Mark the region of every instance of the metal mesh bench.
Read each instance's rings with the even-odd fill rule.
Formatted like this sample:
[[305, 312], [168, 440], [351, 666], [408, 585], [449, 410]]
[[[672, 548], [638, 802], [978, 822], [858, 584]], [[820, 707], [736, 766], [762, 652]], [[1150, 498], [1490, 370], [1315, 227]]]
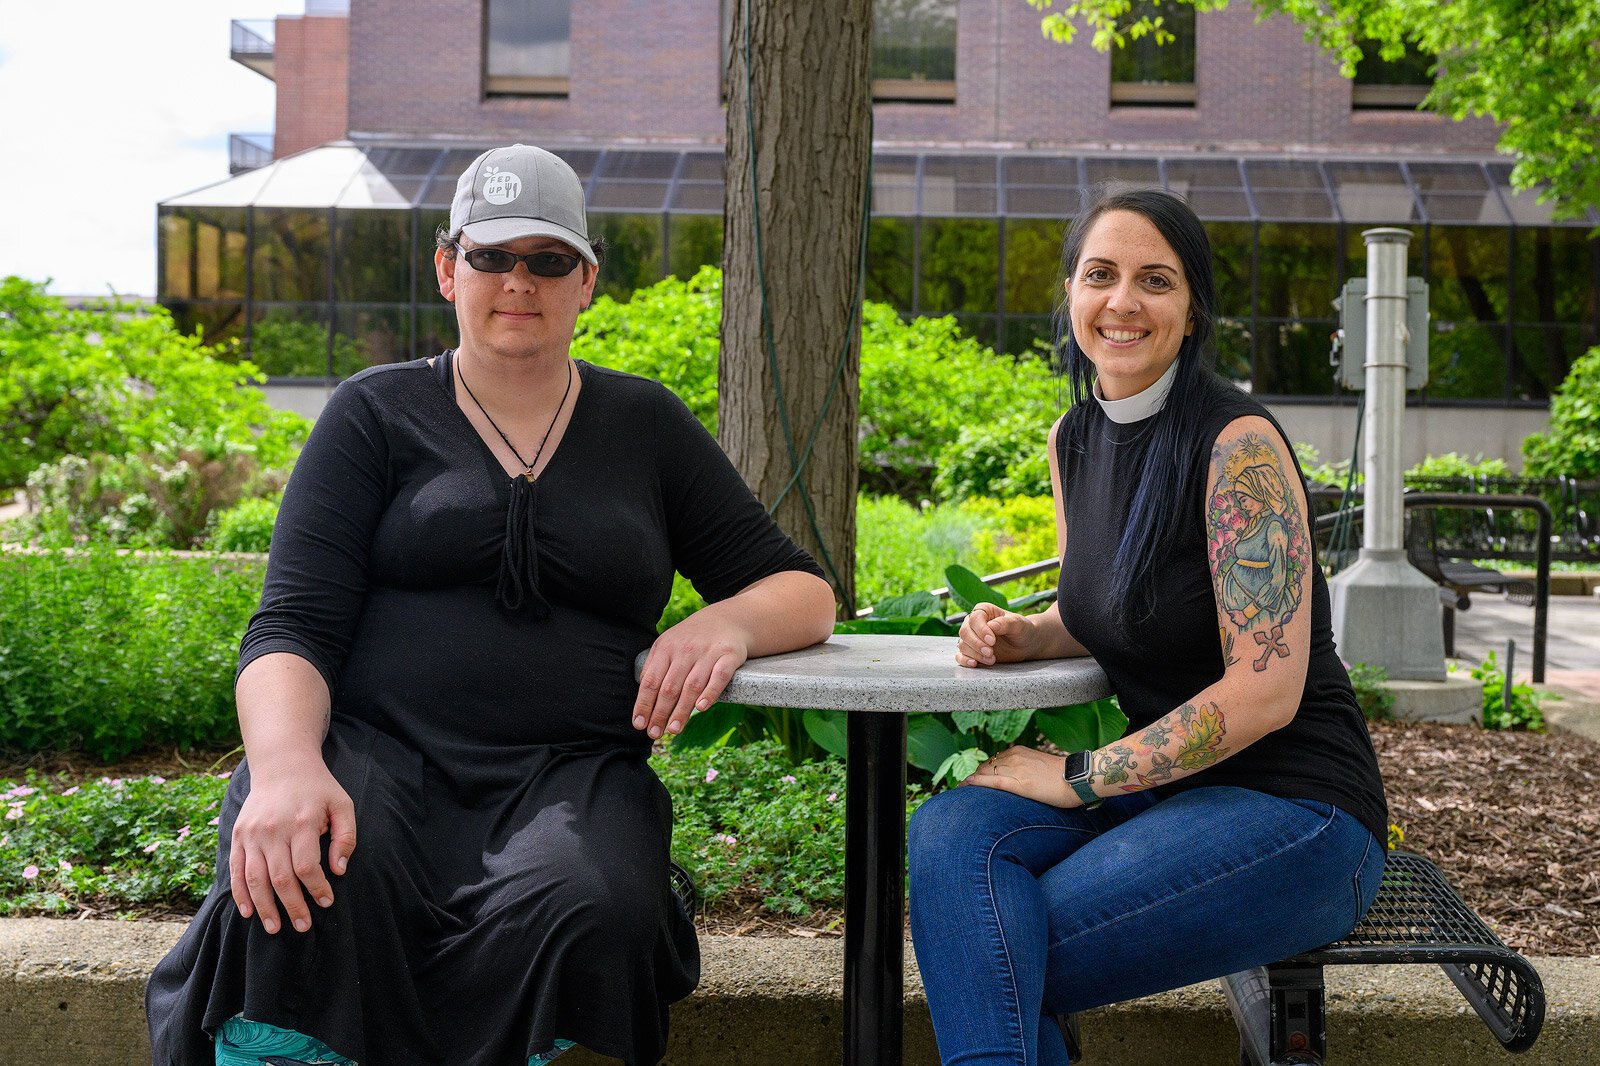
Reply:
[[[1320, 1066], [1327, 1061], [1324, 967], [1345, 964], [1439, 964], [1508, 1052], [1523, 1052], [1534, 1044], [1543, 1023], [1545, 1002], [1541, 979], [1525, 958], [1508, 948], [1461, 899], [1432, 862], [1412, 852], [1390, 852], [1375, 903], [1354, 930], [1341, 941], [1268, 965], [1219, 979], [1239, 1031], [1241, 1066]], [[1057, 1016], [1073, 1064], [1082, 1058], [1081, 1032], [1076, 1015]]]
[[1377, 898], [1359, 925], [1342, 941], [1270, 965], [1228, 976], [1221, 981], [1241, 1037], [1241, 1066], [1282, 1066], [1324, 1063], [1327, 1051], [1323, 969], [1329, 965], [1438, 963], [1507, 1051], [1520, 1053], [1533, 1045], [1543, 1024], [1545, 1000], [1541, 980], [1527, 960], [1507, 947], [1460, 898], [1429, 859], [1407, 852], [1390, 853]]

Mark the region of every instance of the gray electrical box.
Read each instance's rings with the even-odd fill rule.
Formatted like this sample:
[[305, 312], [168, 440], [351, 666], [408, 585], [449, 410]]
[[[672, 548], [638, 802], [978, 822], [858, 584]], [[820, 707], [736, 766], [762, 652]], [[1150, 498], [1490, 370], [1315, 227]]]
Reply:
[[[1337, 376], [1338, 383], [1348, 390], [1365, 390], [1366, 327], [1366, 301], [1367, 277], [1350, 277], [1339, 296], [1332, 301], [1338, 312], [1341, 335]], [[1422, 388], [1428, 381], [1428, 284], [1421, 277], [1407, 277], [1407, 337], [1405, 359], [1407, 365], [1405, 388], [1411, 390]]]

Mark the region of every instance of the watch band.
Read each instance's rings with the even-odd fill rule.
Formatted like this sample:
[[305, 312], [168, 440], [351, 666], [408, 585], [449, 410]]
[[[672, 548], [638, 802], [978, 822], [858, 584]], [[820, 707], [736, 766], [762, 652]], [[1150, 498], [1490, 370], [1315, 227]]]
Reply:
[[1091, 770], [1091, 751], [1086, 750], [1068, 754], [1064, 768], [1064, 778], [1087, 809], [1099, 806], [1104, 800], [1095, 793], [1089, 782]]

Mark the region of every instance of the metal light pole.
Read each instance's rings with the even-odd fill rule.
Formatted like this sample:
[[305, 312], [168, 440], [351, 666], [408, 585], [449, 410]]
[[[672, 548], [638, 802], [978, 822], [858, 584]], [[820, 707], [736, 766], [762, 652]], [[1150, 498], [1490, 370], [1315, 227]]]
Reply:
[[1380, 228], [1363, 231], [1367, 249], [1365, 377], [1365, 495], [1363, 547], [1356, 563], [1329, 582], [1335, 642], [1343, 659], [1383, 667], [1393, 679], [1441, 681], [1445, 678], [1441, 604], [1433, 583], [1409, 563], [1404, 550], [1401, 447], [1407, 365], [1407, 249], [1411, 234], [1403, 229]]

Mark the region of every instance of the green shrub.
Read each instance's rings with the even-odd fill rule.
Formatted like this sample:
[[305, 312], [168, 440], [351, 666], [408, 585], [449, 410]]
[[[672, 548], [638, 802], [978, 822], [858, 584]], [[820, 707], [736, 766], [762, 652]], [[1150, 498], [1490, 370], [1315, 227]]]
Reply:
[[68, 309], [61, 300], [45, 295], [42, 285], [10, 276], [0, 280], [0, 488], [20, 486], [33, 469], [67, 455], [124, 457], [169, 448], [173, 453], [196, 451], [208, 461], [222, 457], [230, 447], [249, 451], [262, 470], [287, 466], [305, 437], [310, 423], [299, 415], [271, 409], [261, 391], [249, 385], [262, 379], [251, 364], [225, 362], [195, 337], [179, 333], [166, 309], [117, 306], [85, 310]]
[[[25, 783], [0, 781], [0, 915], [75, 910], [80, 904], [112, 909], [193, 908], [211, 887], [218, 839], [216, 822], [228, 775], [194, 774], [167, 781], [157, 777], [73, 783], [32, 774]], [[756, 899], [774, 913], [804, 915], [819, 906], [838, 907], [843, 896], [845, 766], [837, 760], [790, 766], [775, 744], [759, 743], [742, 748], [711, 751], [669, 750], [650, 759], [674, 799], [673, 857], [693, 875], [703, 900], [710, 906]], [[907, 794], [907, 815], [927, 797], [918, 789]]]
[[31, 511], [18, 525], [19, 535], [45, 547], [65, 547], [92, 542], [127, 546], [197, 548], [204, 537], [214, 513], [258, 492], [280, 489], [287, 475], [260, 470], [251, 450], [226, 442], [212, 458], [192, 449], [180, 451], [161, 445], [152, 454], [84, 457], [69, 455], [35, 469], [28, 477], [27, 490]]
[[674, 581], [670, 598], [657, 625], [658, 634], [671, 627], [705, 606], [705, 602], [694, 589], [690, 582], [680, 574], [674, 574]]
[[1541, 707], [1542, 697], [1531, 685], [1523, 682], [1511, 682], [1509, 709], [1506, 703], [1506, 675], [1497, 662], [1495, 653], [1490, 651], [1482, 663], [1472, 669], [1471, 676], [1481, 681], [1483, 686], [1482, 723], [1488, 729], [1542, 732], [1546, 729]]
[[66, 555], [52, 553], [0, 555], [0, 750], [18, 752], [81, 750], [102, 759], [114, 759], [142, 747], [230, 746], [238, 740], [232, 688], [239, 640], [260, 595], [262, 565], [160, 556], [136, 557], [103, 550]]
[[727, 896], [757, 895], [770, 911], [802, 915], [819, 905], [839, 905], [843, 895], [845, 766], [838, 760], [791, 765], [776, 743], [760, 742], [741, 747], [700, 750], [674, 748], [651, 759], [674, 801], [673, 856], [693, 877], [708, 906]]
[[1441, 478], [1497, 477], [1511, 477], [1511, 471], [1504, 460], [1496, 458], [1485, 458], [1481, 454], [1471, 459], [1454, 452], [1441, 455], [1429, 456], [1405, 472], [1404, 477], [1409, 480], [1422, 481]]
[[856, 600], [867, 607], [885, 598], [942, 586], [944, 568], [954, 562], [973, 567], [976, 561], [973, 540], [982, 528], [982, 519], [955, 505], [914, 506], [895, 496], [859, 496], [857, 505]]
[[1011, 415], [1003, 418], [961, 427], [955, 440], [945, 445], [938, 456], [933, 484], [933, 494], [941, 500], [962, 500], [974, 497], [1049, 496], [1052, 490], [1047, 456], [1049, 424], [1028, 415]]
[[169, 781], [160, 777], [100, 780], [64, 787], [61, 781], [31, 775], [25, 784], [0, 781], [0, 804], [6, 812], [0, 822], [0, 914], [75, 911], [79, 905], [191, 909], [203, 899], [213, 883], [218, 834], [216, 822], [228, 775], [188, 775]]
[[269, 550], [271, 535], [281, 502], [281, 493], [268, 497], [254, 497], [241, 500], [230, 507], [212, 512], [207, 526], [205, 548], [212, 551], [264, 553]]
[[711, 433], [717, 432], [717, 379], [720, 339], [721, 272], [713, 267], [704, 267], [688, 281], [670, 277], [634, 292], [626, 303], [601, 295], [580, 318], [570, 354], [598, 365], [659, 380], [679, 396]]
[[[1017, 360], [1001, 357], [962, 333], [954, 318], [918, 318], [906, 321], [886, 305], [868, 303], [864, 309], [860, 396], [860, 441], [863, 490], [916, 499], [935, 495], [933, 480], [941, 453], [957, 442], [963, 427], [981, 427], [1004, 421], [1011, 425], [1007, 472], [1017, 462], [1019, 449], [1042, 457], [1048, 428], [1060, 413], [1063, 393], [1044, 360], [1031, 356]], [[953, 454], [950, 464], [953, 469], [961, 461]]]
[[[1015, 420], [1012, 436], [1031, 443], [1017, 446], [1016, 471], [1003, 471], [1020, 485], [1038, 485], [1046, 432], [1059, 411], [1059, 391], [1046, 363], [1035, 356], [1013, 361], [964, 336], [953, 318], [903, 320], [887, 305], [868, 302], [864, 307], [860, 383], [860, 470], [864, 490], [916, 499], [930, 496], [939, 455], [956, 441], [963, 427], [981, 427], [997, 420]], [[721, 276], [716, 267], [704, 267], [690, 280], [670, 278], [636, 291], [625, 304], [602, 295], [580, 319], [572, 354], [599, 365], [660, 380], [679, 395], [708, 429], [716, 432]], [[1022, 462], [1023, 452], [1038, 453], [1032, 467]]]
[[1549, 434], [1534, 434], [1525, 439], [1523, 446], [1526, 474], [1537, 477], [1555, 477], [1564, 475], [1580, 479], [1600, 479], [1600, 347], [1592, 348], [1575, 362], [1551, 402], [1550, 429]]
[[[972, 568], [981, 574], [995, 573], [1057, 557], [1054, 501], [1047, 486], [1044, 495], [1017, 495], [1007, 499], [977, 498], [962, 501], [961, 510], [979, 520], [980, 526], [972, 538], [973, 558]], [[1052, 570], [1045, 573], [1008, 584], [1004, 589], [1009, 595], [1056, 587], [1060, 572]]]
[[1379, 666], [1362, 663], [1347, 664], [1347, 670], [1357, 702], [1368, 721], [1393, 721], [1395, 698], [1387, 687], [1388, 676], [1386, 670]]

